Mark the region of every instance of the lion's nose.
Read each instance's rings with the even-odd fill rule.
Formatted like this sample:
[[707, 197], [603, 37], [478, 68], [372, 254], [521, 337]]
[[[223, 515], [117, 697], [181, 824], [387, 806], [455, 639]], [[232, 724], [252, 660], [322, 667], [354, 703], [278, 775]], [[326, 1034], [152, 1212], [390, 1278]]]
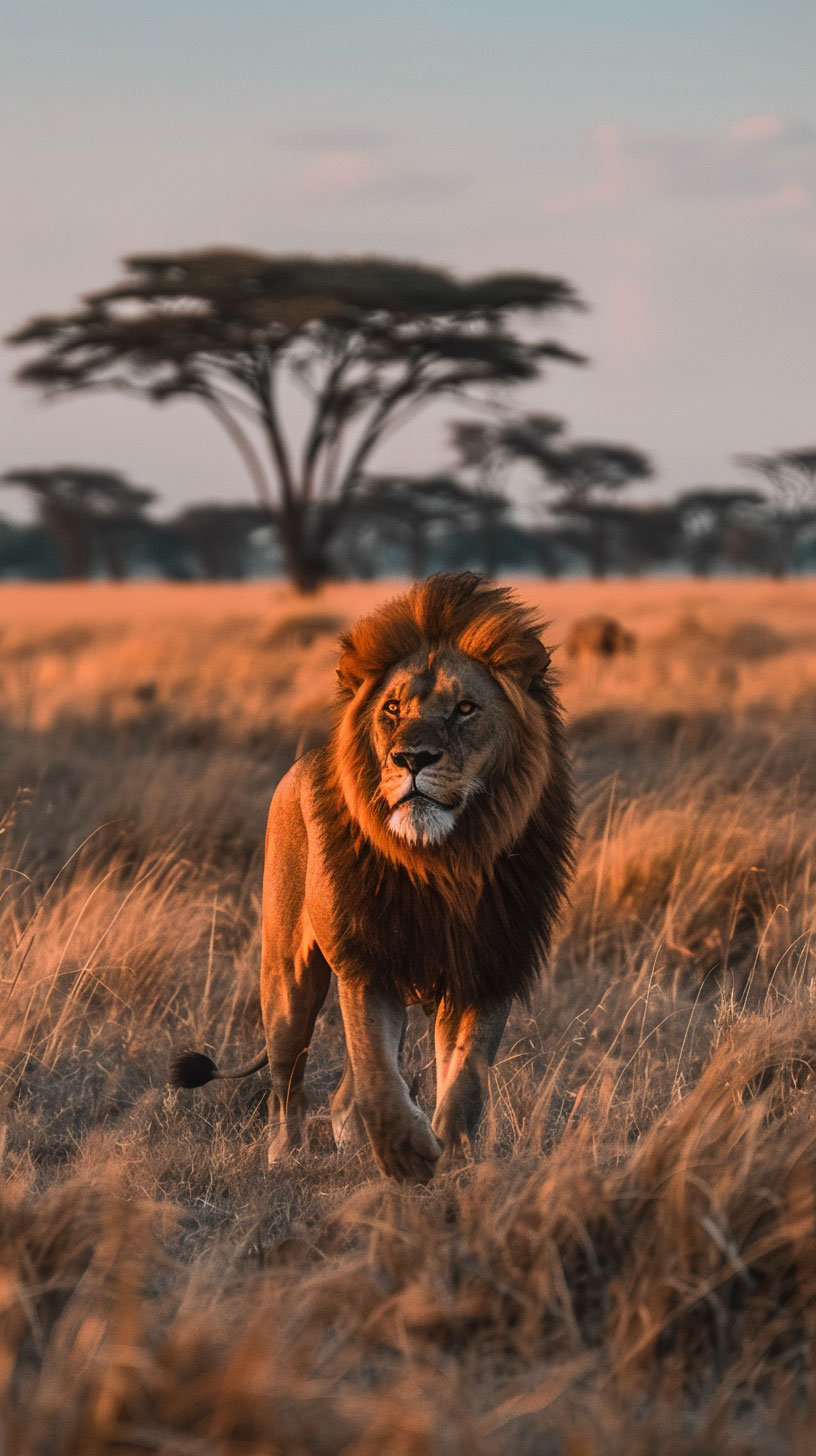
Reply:
[[395, 752], [391, 754], [392, 760], [397, 766], [407, 769], [414, 779], [422, 769], [438, 761], [442, 756], [441, 751], [433, 751], [421, 750], [419, 751], [410, 751]]

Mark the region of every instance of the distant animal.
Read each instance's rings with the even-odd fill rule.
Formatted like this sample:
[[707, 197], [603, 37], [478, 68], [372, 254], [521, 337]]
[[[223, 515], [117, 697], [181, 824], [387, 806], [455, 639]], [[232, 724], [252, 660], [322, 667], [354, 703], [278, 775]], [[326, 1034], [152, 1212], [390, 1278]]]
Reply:
[[600, 613], [579, 619], [572, 625], [566, 637], [565, 646], [568, 657], [572, 659], [582, 658], [606, 658], [635, 651], [636, 637], [614, 618]]
[[[316, 1019], [335, 973], [346, 1040], [345, 1070], [331, 1100], [331, 1122], [338, 1147], [351, 1147], [367, 1137], [384, 1174], [427, 1181], [443, 1151], [452, 1162], [469, 1150], [481, 1113], [487, 1080], [513, 999], [527, 997], [539, 973], [571, 868], [574, 837], [573, 789], [540, 621], [508, 591], [469, 572], [433, 576], [360, 621], [341, 641], [337, 722], [328, 745], [304, 754], [287, 773], [274, 795], [268, 821], [263, 898], [261, 1005], [267, 1046], [246, 1066], [223, 1072], [199, 1052], [178, 1057], [171, 1078], [177, 1086], [192, 1087], [216, 1077], [241, 1077], [268, 1064], [271, 1072], [269, 1166], [287, 1159], [304, 1138], [306, 1058]], [[435, 1016], [436, 1105], [432, 1123], [412, 1098], [398, 1068], [408, 1005], [416, 1001]]]

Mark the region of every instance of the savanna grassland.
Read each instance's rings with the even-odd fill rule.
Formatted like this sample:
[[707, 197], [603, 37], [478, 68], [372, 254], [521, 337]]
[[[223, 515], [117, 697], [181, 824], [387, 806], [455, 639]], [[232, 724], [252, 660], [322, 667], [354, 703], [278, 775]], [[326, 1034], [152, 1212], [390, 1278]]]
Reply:
[[[176, 1094], [165, 1085], [172, 1051], [196, 1045], [231, 1063], [260, 1045], [256, 986], [263, 831], [269, 796], [295, 754], [325, 733], [337, 631], [392, 588], [337, 586], [304, 601], [275, 586], [0, 587], [0, 911], [2, 958], [3, 1187], [0, 1196], [0, 1423], [4, 1456], [155, 1452], [167, 1456], [562, 1453], [566, 1456], [729, 1456], [812, 1451], [816, 1445], [816, 956], [816, 583], [533, 583], [519, 588], [551, 617], [553, 644], [587, 611], [610, 611], [638, 636], [636, 652], [604, 663], [556, 654], [581, 800], [580, 865], [549, 970], [530, 1010], [516, 1010], [499, 1055], [478, 1163], [421, 1189], [386, 1184], [366, 1157], [334, 1154], [326, 1101], [342, 1065], [342, 1033], [333, 999], [318, 1024], [308, 1076], [316, 1106], [304, 1155], [282, 1172], [266, 1172], [263, 1077]], [[432, 1049], [423, 1015], [412, 1013], [405, 1072], [432, 1098]]]

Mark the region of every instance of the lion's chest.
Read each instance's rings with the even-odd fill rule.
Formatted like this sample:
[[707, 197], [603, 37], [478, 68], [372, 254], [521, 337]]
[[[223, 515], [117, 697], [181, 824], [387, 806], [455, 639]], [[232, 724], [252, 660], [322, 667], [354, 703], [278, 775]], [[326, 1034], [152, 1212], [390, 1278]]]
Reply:
[[528, 920], [523, 927], [514, 925], [505, 908], [487, 888], [472, 904], [462, 907], [430, 887], [381, 882], [377, 897], [349, 902], [338, 941], [344, 973], [390, 991], [406, 1004], [419, 1003], [430, 1009], [444, 999], [462, 1005], [486, 1005], [523, 993], [539, 966], [541, 934]]

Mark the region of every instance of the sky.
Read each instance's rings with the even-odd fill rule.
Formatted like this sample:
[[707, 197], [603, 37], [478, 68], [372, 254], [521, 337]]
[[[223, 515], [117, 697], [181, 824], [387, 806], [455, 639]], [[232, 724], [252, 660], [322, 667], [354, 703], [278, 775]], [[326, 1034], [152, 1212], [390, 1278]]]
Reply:
[[[659, 493], [741, 479], [733, 455], [816, 442], [816, 126], [816, 9], [811, 0], [572, 1], [569, 6], [533, 0], [416, 0], [409, 6], [385, 0], [231, 0], [144, 0], [136, 7], [113, 0], [6, 0], [0, 45], [2, 126], [0, 332], [5, 335], [33, 313], [68, 310], [81, 293], [112, 283], [126, 253], [232, 243], [274, 252], [379, 253], [443, 264], [465, 274], [517, 267], [565, 276], [589, 304], [587, 313], [546, 320], [546, 331], [591, 357], [588, 368], [553, 367], [517, 404], [566, 417], [573, 436], [629, 442], [654, 456]], [[200, 406], [183, 401], [164, 408], [101, 394], [46, 405], [11, 380], [20, 352], [6, 349], [0, 372], [0, 469], [69, 462], [116, 468], [159, 492], [160, 510], [169, 511], [191, 500], [243, 500], [252, 494], [239, 460]], [[375, 465], [421, 471], [449, 463], [444, 425], [454, 407], [397, 435]], [[19, 497], [6, 490], [0, 510], [19, 512]]]

